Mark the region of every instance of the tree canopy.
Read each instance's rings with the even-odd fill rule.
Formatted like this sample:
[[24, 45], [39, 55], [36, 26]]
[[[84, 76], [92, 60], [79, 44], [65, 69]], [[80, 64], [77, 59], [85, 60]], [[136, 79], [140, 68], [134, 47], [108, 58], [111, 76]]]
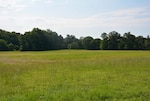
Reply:
[[109, 33], [104, 33], [100, 34], [101, 38], [93, 38], [92, 36], [82, 37], [78, 39], [74, 35], [70, 35], [68, 34], [65, 38], [55, 32], [52, 31], [48, 29], [49, 30], [42, 30], [38, 28], [33, 28], [33, 30], [28, 32], [26, 32], [23, 34], [18, 33], [14, 32], [11, 32], [0, 29], [0, 51], [11, 51], [15, 50], [26, 51], [42, 51], [49, 50], [68, 49], [78, 49], [97, 50], [140, 50], [150, 50], [150, 38], [148, 35], [146, 39], [142, 36], [136, 36], [132, 34], [129, 32], [125, 33], [122, 35], [119, 33], [115, 31], [113, 31]]

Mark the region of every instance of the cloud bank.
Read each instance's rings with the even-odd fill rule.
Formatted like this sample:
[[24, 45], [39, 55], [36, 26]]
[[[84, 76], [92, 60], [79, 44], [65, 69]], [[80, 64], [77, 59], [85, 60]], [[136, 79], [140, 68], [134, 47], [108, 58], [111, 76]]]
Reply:
[[[68, 34], [69, 33], [88, 33], [88, 29], [95, 30], [96, 30], [95, 33], [102, 33], [99, 31], [105, 31], [105, 29], [115, 29], [113, 30], [120, 29], [127, 29], [138, 28], [136, 29], [147, 27], [145, 26], [150, 26], [150, 13], [148, 8], [144, 7], [134, 8], [118, 10], [104, 13], [101, 13], [85, 17], [80, 18], [72, 17], [69, 18], [61, 17], [45, 16], [43, 17], [35, 15], [23, 15], [11, 16], [10, 17], [9, 12], [14, 11], [20, 12], [26, 8], [28, 7], [27, 2], [33, 3], [38, 2], [46, 2], [50, 4], [54, 3], [54, 0], [0, 0], [0, 15], [1, 13], [0, 20], [0, 28], [11, 31], [15, 31], [19, 32], [24, 33], [25, 31], [32, 30], [32, 28], [37, 27], [44, 29], [49, 29], [49, 28], [55, 31]], [[66, 0], [67, 3], [68, 0]]]

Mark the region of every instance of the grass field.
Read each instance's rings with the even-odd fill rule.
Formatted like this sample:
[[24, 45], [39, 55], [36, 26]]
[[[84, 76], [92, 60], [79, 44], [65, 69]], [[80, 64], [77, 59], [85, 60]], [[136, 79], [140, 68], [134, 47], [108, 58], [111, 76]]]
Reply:
[[59, 51], [54, 51], [32, 52], [0, 52], [0, 101], [150, 101], [150, 51], [98, 51], [76, 50], [61, 50]]

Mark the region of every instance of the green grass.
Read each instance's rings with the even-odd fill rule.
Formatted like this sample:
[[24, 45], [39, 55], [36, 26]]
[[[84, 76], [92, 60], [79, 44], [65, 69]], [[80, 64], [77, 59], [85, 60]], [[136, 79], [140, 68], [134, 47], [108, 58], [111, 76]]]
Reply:
[[76, 50], [62, 50], [58, 51], [54, 51], [32, 52], [0, 52], [0, 101], [146, 101], [150, 100], [150, 51], [98, 51]]

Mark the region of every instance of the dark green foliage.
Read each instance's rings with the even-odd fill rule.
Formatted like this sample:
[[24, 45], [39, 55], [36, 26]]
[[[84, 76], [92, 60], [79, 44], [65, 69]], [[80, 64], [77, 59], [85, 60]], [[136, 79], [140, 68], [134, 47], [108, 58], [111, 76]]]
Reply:
[[144, 40], [146, 40], [142, 37], [144, 36], [138, 36], [135, 41], [135, 49], [139, 50], [143, 50], [145, 47]]
[[7, 47], [2, 47], [2, 45], [0, 50], [19, 50], [20, 46], [21, 37], [20, 33], [13, 32], [9, 32], [4, 30], [0, 30], [0, 39], [2, 39], [1, 42], [3, 39], [3, 45], [5, 42], [6, 46]]
[[124, 50], [126, 48], [126, 44], [125, 39], [124, 37], [120, 37], [118, 45], [118, 49], [120, 50]]
[[37, 29], [39, 28], [35, 28], [30, 32], [26, 32], [22, 37], [22, 50], [27, 51], [25, 50], [37, 51], [50, 50], [61, 49], [62, 47], [63, 40], [62, 36], [58, 36], [56, 32], [52, 32], [51, 30], [46, 30], [48, 31]]
[[8, 46], [5, 40], [1, 39], [0, 40], [0, 51], [4, 51], [8, 50]]
[[127, 33], [125, 33], [124, 36], [126, 44], [126, 49], [132, 50], [135, 49], [135, 43], [136, 37], [129, 32]]
[[11, 43], [8, 45], [9, 50], [11, 51], [15, 50], [19, 50], [21, 48], [17, 45], [15, 45]]
[[107, 50], [108, 48], [108, 37], [107, 33], [102, 33], [101, 36], [103, 40], [102, 41], [100, 47], [102, 50]]
[[146, 40], [145, 38], [145, 46], [147, 50], [150, 50], [150, 37], [148, 35]]
[[4, 30], [0, 30], [0, 50], [4, 51], [8, 50], [13, 51], [13, 50], [30, 51], [42, 51], [49, 50], [68, 49], [77, 49], [96, 50], [139, 50], [150, 50], [150, 40], [149, 35], [146, 39], [142, 36], [137, 36], [137, 37], [129, 32], [128, 33], [124, 33], [124, 34], [122, 37], [118, 32], [114, 31], [110, 32], [109, 34], [105, 33], [102, 33], [101, 36], [102, 40], [98, 38], [94, 39], [93, 37], [89, 36], [80, 38], [80, 39], [77, 38], [73, 35], [67, 35], [66, 38], [64, 38], [60, 35], [57, 34], [57, 33], [50, 30], [42, 30], [38, 28], [34, 28], [32, 31], [26, 32], [25, 33], [21, 35], [20, 33], [13, 32], [9, 32]]
[[139, 36], [137, 37], [129, 32], [124, 34], [122, 37], [118, 32], [114, 31], [110, 32], [109, 34], [105, 33], [102, 33], [101, 36], [103, 40], [102, 41], [100, 47], [101, 45], [101, 49], [105, 50], [109, 50], [107, 49], [112, 50], [141, 50], [150, 49], [150, 48], [147, 47], [150, 47], [150, 42], [149, 37], [147, 38], [142, 37], [144, 36]]
[[92, 47], [92, 50], [99, 50], [100, 48], [100, 44], [101, 40], [97, 38], [98, 39], [93, 39], [91, 43]]
[[89, 37], [85, 37], [83, 40], [83, 47], [88, 50], [99, 50], [100, 48], [100, 39], [93, 39], [92, 37], [88, 36]]
[[119, 42], [120, 36], [120, 34], [118, 32], [114, 31], [113, 31], [109, 33], [108, 40], [108, 49], [114, 50], [118, 49]]
[[83, 46], [84, 48], [89, 50], [92, 49], [92, 44], [93, 38], [89, 36], [87, 38], [86, 36], [83, 40]]
[[70, 49], [79, 49], [78, 40], [74, 35], [67, 35], [67, 36], [64, 40], [65, 44], [64, 42], [64, 47]]

